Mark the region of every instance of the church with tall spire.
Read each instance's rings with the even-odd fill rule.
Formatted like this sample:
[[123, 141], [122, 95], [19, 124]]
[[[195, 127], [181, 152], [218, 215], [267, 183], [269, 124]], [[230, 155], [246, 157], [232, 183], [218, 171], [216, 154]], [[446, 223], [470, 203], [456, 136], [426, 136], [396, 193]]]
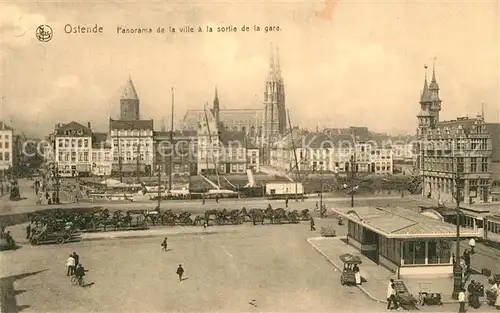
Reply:
[[274, 49], [271, 46], [271, 53], [268, 72], [264, 82], [264, 92], [262, 104], [258, 105], [256, 104], [254, 108], [226, 108], [220, 105], [224, 103], [223, 95], [217, 87], [215, 87], [212, 105], [208, 110], [188, 110], [181, 121], [182, 128], [185, 130], [197, 130], [199, 121], [203, 121], [206, 112], [213, 116], [220, 131], [234, 131], [245, 132], [250, 141], [261, 146], [264, 144], [271, 144], [279, 137], [286, 132], [287, 118], [285, 104], [285, 89], [280, 64], [278, 48]]

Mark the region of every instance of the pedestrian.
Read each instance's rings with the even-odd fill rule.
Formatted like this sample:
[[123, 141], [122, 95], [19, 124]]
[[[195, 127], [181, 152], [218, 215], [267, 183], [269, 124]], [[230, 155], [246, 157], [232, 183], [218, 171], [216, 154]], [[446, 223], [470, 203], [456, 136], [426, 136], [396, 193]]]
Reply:
[[466, 312], [465, 305], [465, 292], [464, 288], [461, 288], [459, 294], [458, 293], [459, 309], [458, 313], [464, 313]]
[[28, 224], [26, 228], [26, 239], [30, 239], [31, 231], [31, 224]]
[[393, 282], [389, 284], [387, 292], [387, 310], [393, 309], [390, 307], [393, 307], [397, 309], [398, 305], [397, 304], [396, 293], [394, 281], [392, 278], [390, 281]]
[[167, 251], [167, 244], [168, 246], [167, 241], [167, 237], [165, 237], [161, 245], [162, 246], [162, 250], [165, 251]]
[[285, 199], [285, 207], [287, 207], [288, 209], [288, 204], [289, 200], [288, 195]]
[[207, 221], [205, 218], [204, 222], [203, 227], [204, 225], [204, 229], [206, 229], [208, 225], [207, 226]]
[[469, 245], [471, 249], [471, 254], [474, 254], [475, 252], [475, 239], [473, 238], [472, 237], [469, 241]]
[[184, 270], [181, 264], [179, 264], [179, 265], [176, 272], [179, 277], [179, 281], [182, 281], [182, 277], [184, 272]]
[[75, 252], [73, 252], [73, 257], [75, 261], [75, 267], [79, 265], [80, 264], [79, 259], [79, 255]]
[[471, 260], [469, 251], [467, 250], [465, 250], [463, 256], [464, 261], [465, 263], [466, 269], [466, 273], [469, 273], [470, 271]]
[[74, 273], [75, 264], [75, 260], [71, 254], [70, 254], [68, 258], [66, 263], [67, 267], [67, 276], [72, 276]]
[[219, 199], [218, 195], [215, 195], [215, 200], [217, 204]]
[[313, 217], [311, 215], [310, 222], [310, 229], [311, 231], [315, 231], [316, 230]]

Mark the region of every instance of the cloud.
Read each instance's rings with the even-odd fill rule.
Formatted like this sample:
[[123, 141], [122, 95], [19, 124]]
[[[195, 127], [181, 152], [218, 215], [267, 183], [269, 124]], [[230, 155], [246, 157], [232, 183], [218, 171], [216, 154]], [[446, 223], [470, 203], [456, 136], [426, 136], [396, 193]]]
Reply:
[[11, 4], [2, 4], [0, 12], [0, 27], [3, 37], [2, 39], [3, 45], [13, 48], [25, 46], [36, 40], [35, 34], [37, 26], [47, 24], [46, 19], [43, 15], [28, 13], [22, 10], [18, 6]]
[[69, 75], [58, 78], [54, 83], [54, 87], [57, 88], [70, 88], [77, 87], [80, 85], [80, 81], [77, 75]]

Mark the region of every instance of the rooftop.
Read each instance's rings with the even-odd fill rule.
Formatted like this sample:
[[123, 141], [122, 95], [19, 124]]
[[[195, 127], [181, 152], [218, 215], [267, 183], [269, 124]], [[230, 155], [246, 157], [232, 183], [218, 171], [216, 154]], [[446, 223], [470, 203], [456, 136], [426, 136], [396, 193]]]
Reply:
[[109, 124], [109, 128], [111, 129], [126, 130], [153, 130], [153, 120], [133, 120], [129, 121], [121, 120], [116, 120], [110, 119]]
[[0, 121], [0, 130], [8, 130], [12, 131], [13, 129], [4, 123], [5, 122]]
[[[334, 208], [332, 210], [347, 219], [363, 226], [372, 231], [389, 238], [452, 238], [456, 236], [456, 226], [441, 221], [418, 213], [412, 210], [393, 207], [380, 208], [374, 207], [358, 207], [354, 208]], [[473, 237], [478, 236], [478, 233], [470, 229], [461, 228], [461, 237]]]
[[65, 124], [57, 129], [56, 132], [56, 136], [60, 137], [67, 136], [76, 136], [91, 137], [92, 135], [92, 131], [90, 128], [79, 123], [74, 121], [71, 122], [66, 124]]

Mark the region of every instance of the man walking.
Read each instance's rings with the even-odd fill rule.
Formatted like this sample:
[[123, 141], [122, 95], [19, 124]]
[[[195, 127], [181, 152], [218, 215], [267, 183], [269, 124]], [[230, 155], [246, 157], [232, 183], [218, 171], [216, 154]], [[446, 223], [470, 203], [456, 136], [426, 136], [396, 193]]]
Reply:
[[182, 281], [182, 277], [184, 272], [184, 270], [181, 264], [179, 264], [179, 265], [176, 272], [179, 277], [179, 281]]
[[458, 293], [459, 309], [458, 313], [464, 313], [466, 312], [465, 305], [465, 292], [464, 288], [461, 288], [459, 294]]
[[167, 237], [165, 237], [164, 240], [161, 245], [162, 245], [162, 251], [167, 251]]
[[313, 217], [311, 215], [310, 224], [310, 231], [314, 231], [316, 230]]
[[79, 255], [75, 252], [73, 252], [73, 257], [75, 261], [75, 267], [79, 265], [80, 264], [79, 259]]
[[26, 239], [30, 240], [28, 239], [30, 239], [31, 231], [31, 223], [27, 225], [26, 230]]
[[66, 264], [67, 266], [67, 276], [72, 276], [74, 273], [75, 264], [75, 260], [71, 254], [70, 254]]
[[473, 238], [472, 237], [469, 241], [469, 245], [471, 249], [471, 254], [474, 254], [475, 252], [475, 239]]

